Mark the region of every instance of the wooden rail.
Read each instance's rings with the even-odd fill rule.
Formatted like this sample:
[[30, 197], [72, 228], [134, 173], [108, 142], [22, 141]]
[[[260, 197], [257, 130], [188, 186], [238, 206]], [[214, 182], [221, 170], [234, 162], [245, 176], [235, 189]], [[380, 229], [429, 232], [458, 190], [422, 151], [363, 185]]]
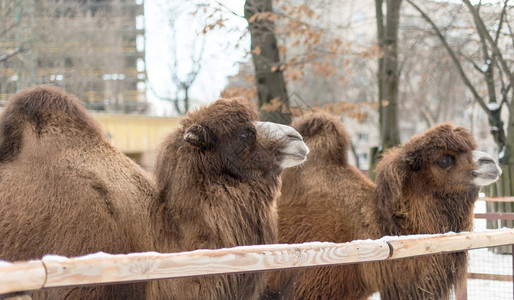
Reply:
[[482, 197], [478, 199], [478, 201], [495, 202], [514, 202], [514, 196], [504, 196], [502, 197]]
[[468, 273], [467, 276], [468, 279], [490, 280], [497, 281], [508, 281], [512, 282], [514, 276], [510, 275], [493, 274], [481, 273]]
[[452, 233], [433, 235], [418, 235], [395, 237], [386, 237], [376, 240], [355, 241], [341, 244], [316, 242], [300, 244], [287, 244], [248, 246], [214, 250], [199, 250], [187, 252], [164, 254], [153, 252], [114, 255], [99, 253], [73, 258], [57, 256], [45, 256], [40, 260], [10, 263], [0, 261], [0, 294], [20, 291], [35, 290], [43, 288], [65, 287], [98, 284], [138, 281], [208, 275], [271, 270], [376, 261], [466, 250], [510, 244], [514, 244], [514, 229], [501, 229], [481, 232]]
[[475, 213], [474, 216], [475, 219], [479, 219], [496, 220], [514, 220], [514, 213]]

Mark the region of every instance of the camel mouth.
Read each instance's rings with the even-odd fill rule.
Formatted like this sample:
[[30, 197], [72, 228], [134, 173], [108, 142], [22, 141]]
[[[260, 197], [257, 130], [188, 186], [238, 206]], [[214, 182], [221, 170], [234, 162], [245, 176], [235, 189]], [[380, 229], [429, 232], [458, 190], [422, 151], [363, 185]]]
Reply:
[[502, 171], [500, 167], [492, 157], [488, 154], [484, 152], [478, 151], [473, 151], [473, 159], [477, 166], [477, 168], [471, 172], [473, 177], [472, 183], [477, 186], [485, 186], [493, 183], [498, 180], [502, 173]]
[[294, 167], [303, 163], [307, 160], [307, 156], [310, 151], [308, 147], [304, 142], [303, 139], [299, 139], [296, 137], [288, 137], [285, 142], [285, 146], [280, 153], [284, 156], [279, 166], [283, 169], [287, 168]]
[[294, 167], [303, 163], [307, 160], [307, 151], [304, 151], [304, 154], [294, 153], [284, 153], [283, 151], [284, 157], [284, 158], [280, 164], [280, 165], [283, 169], [287, 168]]

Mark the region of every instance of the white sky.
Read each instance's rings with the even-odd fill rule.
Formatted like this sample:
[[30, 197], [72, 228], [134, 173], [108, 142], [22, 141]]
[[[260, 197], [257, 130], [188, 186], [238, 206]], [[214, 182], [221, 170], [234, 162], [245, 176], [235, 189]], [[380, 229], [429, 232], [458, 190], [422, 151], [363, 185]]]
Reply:
[[[226, 24], [231, 28], [237, 28], [237, 31], [226, 32], [215, 31], [208, 34], [201, 71], [195, 81], [190, 91], [190, 97], [195, 103], [191, 104], [205, 103], [216, 100], [227, 83], [227, 76], [236, 74], [238, 70], [237, 63], [245, 59], [245, 54], [249, 47], [249, 40], [247, 36], [240, 44], [240, 48], [236, 50], [234, 46], [248, 25], [244, 19], [225, 12], [223, 16], [229, 20]], [[169, 70], [171, 63], [171, 51], [169, 39], [169, 31], [164, 7], [171, 2], [175, 4], [182, 2], [180, 9], [188, 9], [193, 1], [187, 0], [145, 0], [146, 39], [146, 66], [150, 83], [160, 95], [171, 95], [173, 87]], [[184, 73], [189, 70], [190, 62], [189, 56], [192, 49], [192, 42], [198, 38], [196, 33], [200, 27], [201, 19], [195, 20], [189, 13], [183, 13], [178, 23], [179, 33], [177, 40], [177, 56], [181, 58], [179, 65], [179, 72]], [[147, 97], [154, 105], [154, 114], [161, 115], [168, 115], [173, 114], [172, 104], [168, 102], [159, 100], [147, 86]], [[222, 3], [240, 15], [243, 15], [244, 0], [221, 0]]]

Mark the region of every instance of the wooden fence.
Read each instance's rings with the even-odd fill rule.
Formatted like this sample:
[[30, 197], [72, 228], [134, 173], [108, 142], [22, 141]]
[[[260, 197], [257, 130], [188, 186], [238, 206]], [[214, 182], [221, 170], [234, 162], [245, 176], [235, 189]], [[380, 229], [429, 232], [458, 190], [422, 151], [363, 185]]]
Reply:
[[[477, 200], [481, 201], [485, 201], [487, 210], [489, 212], [483, 213], [474, 213], [474, 219], [483, 219], [487, 220], [487, 228], [498, 228], [498, 221], [514, 220], [514, 213], [510, 212], [496, 212], [498, 207], [494, 205], [497, 203], [514, 203], [514, 197], [508, 196], [506, 197], [482, 197]], [[466, 279], [473, 279], [487, 280], [500, 281], [511, 281], [513, 284], [513, 300], [514, 298], [514, 276], [512, 275], [489, 274], [481, 273], [472, 273], [467, 273]], [[456, 293], [457, 300], [463, 300], [467, 299], [467, 280], [465, 280], [457, 286]], [[514, 245], [505, 245], [501, 251], [504, 254], [509, 252], [514, 256]], [[512, 267], [514, 273], [514, 258]], [[502, 223], [501, 225], [510, 225], [508, 224]], [[493, 226], [490, 224], [496, 224]]]
[[418, 235], [394, 237], [385, 237], [378, 240], [362, 240], [339, 244], [315, 242], [299, 244], [286, 244], [247, 246], [214, 250], [199, 250], [187, 252], [164, 254], [153, 252], [114, 255], [99, 253], [73, 258], [57, 256], [46, 256], [39, 260], [12, 263], [0, 262], [0, 294], [21, 291], [35, 290], [45, 288], [65, 287], [162, 279], [207, 275], [271, 270], [376, 261], [466, 250], [510, 244], [514, 244], [514, 229], [498, 229], [481, 232], [452, 233], [433, 235]]

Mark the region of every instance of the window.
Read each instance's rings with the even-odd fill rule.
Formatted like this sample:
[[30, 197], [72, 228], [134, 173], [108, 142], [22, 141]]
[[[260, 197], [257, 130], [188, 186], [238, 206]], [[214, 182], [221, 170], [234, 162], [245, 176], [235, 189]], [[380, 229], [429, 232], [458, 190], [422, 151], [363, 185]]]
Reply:
[[366, 133], [358, 133], [358, 141], [361, 142], [368, 142], [369, 138], [368, 134]]
[[136, 29], [140, 30], [144, 29], [144, 25], [145, 25], [144, 23], [145, 19], [144, 21], [144, 17], [143, 15], [140, 15], [136, 16]]
[[145, 40], [143, 35], [138, 35], [136, 38], [136, 48], [138, 52], [140, 52], [144, 51], [145, 47], [144, 42], [145, 44]]
[[138, 72], [143, 72], [145, 69], [145, 63], [143, 59], [142, 58], [138, 58], [137, 60], [136, 67]]
[[360, 153], [359, 152], [358, 157], [360, 165], [365, 165], [369, 164], [368, 157], [368, 153], [364, 152]]

